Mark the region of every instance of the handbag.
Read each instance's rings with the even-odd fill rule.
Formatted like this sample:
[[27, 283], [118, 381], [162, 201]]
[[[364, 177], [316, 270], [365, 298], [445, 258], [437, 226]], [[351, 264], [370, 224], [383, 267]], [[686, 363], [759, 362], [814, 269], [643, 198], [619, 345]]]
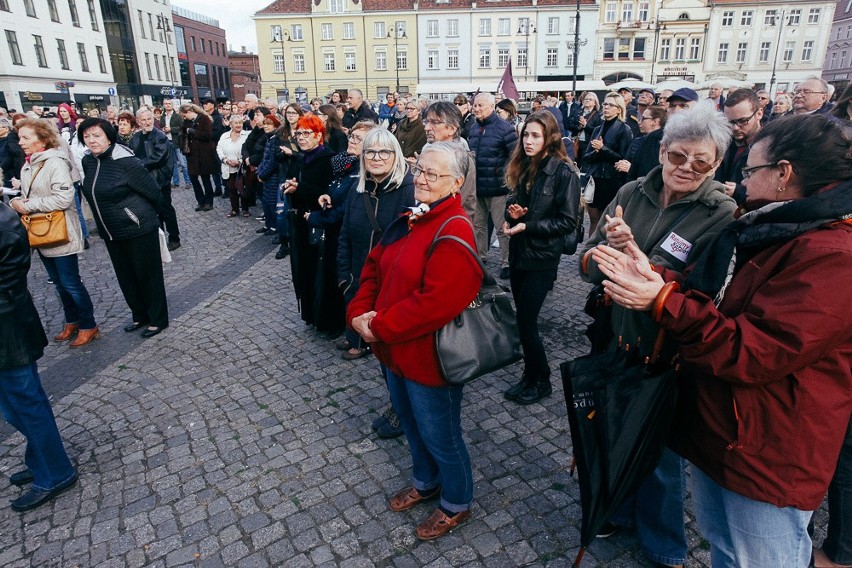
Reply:
[[582, 199], [578, 210], [576, 225], [574, 230], [564, 236], [562, 255], [572, 255], [576, 253], [578, 246], [583, 240], [585, 232], [583, 223], [584, 219], [585, 208]]
[[158, 229], [158, 237], [160, 254], [162, 263], [168, 263], [172, 262], [172, 258], [169, 250], [168, 249], [165, 232], [161, 229]]
[[478, 255], [468, 243], [453, 235], [439, 235], [447, 223], [455, 219], [463, 219], [473, 226], [466, 216], [454, 216], [447, 220], [439, 229], [427, 253], [428, 258], [439, 241], [454, 241], [464, 247], [476, 261], [483, 273], [482, 285], [475, 298], [463, 311], [435, 333], [436, 354], [444, 378], [451, 385], [462, 385], [476, 378], [519, 361], [523, 357], [515, 313], [508, 293], [500, 287], [486, 269]]
[[585, 173], [581, 173], [580, 176], [581, 193], [582, 199], [587, 205], [593, 202], [595, 193], [595, 183], [592, 175]]
[[26, 229], [30, 246], [34, 248], [56, 246], [66, 244], [70, 241], [68, 233], [65, 215], [64, 211], [60, 210], [47, 213], [29, 214], [21, 216], [21, 220]]

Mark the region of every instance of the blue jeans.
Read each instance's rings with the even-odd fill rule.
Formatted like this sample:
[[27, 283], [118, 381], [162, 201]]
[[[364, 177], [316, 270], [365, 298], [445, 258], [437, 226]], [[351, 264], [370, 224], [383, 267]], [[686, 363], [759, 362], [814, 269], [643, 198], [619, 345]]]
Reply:
[[53, 280], [64, 309], [65, 323], [78, 323], [81, 329], [92, 329], [96, 327], [93, 311], [93, 306], [90, 296], [79, 275], [78, 258], [76, 254], [58, 257], [46, 257], [39, 250], [39, 255], [51, 280]]
[[430, 387], [405, 379], [386, 368], [387, 384], [392, 404], [405, 434], [411, 452], [413, 473], [413, 485], [418, 491], [426, 492], [438, 486], [442, 487], [440, 506], [453, 513], [469, 510], [473, 497], [473, 478], [469, 455], [462, 437], [460, 413], [462, 394], [462, 386]]
[[182, 167], [185, 184], [191, 184], [191, 180], [189, 176], [186, 156], [181, 152], [179, 148], [175, 147], [174, 150], [176, 158], [173, 171], [172, 184], [176, 186], [180, 185], [180, 171]]
[[665, 447], [659, 466], [642, 482], [638, 489], [612, 517], [610, 521], [619, 526], [635, 526], [637, 537], [646, 556], [655, 562], [670, 566], [680, 565], [685, 562], [688, 551], [684, 523], [684, 489], [685, 484], [682, 459], [672, 451]]
[[0, 370], [0, 410], [5, 420], [26, 438], [25, 463], [34, 476], [33, 488], [48, 491], [75, 476], [75, 471], [65, 451], [48, 398], [41, 385], [36, 363], [24, 366]]
[[89, 234], [85, 218], [82, 210], [81, 201], [81, 196], [82, 184], [78, 182], [74, 183], [75, 189], [75, 203], [79, 220], [80, 220], [81, 228], [84, 240], [89, 238]]
[[694, 466], [691, 475], [691, 492], [696, 519], [701, 533], [711, 544], [711, 560], [713, 568], [802, 568], [808, 566], [812, 549], [811, 539], [807, 532], [807, 526], [813, 511], [803, 511], [792, 507], [780, 508], [771, 504], [754, 500], [730, 491], [720, 486]]

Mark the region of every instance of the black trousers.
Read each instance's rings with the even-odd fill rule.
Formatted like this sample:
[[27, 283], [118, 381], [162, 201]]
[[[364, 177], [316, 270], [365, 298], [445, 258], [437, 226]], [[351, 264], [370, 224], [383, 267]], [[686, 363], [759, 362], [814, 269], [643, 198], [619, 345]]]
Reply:
[[209, 205], [213, 205], [213, 193], [214, 193], [211, 176], [209, 175], [195, 175], [191, 177], [191, 182], [197, 202], [199, 206]]
[[172, 203], [171, 192], [171, 184], [169, 182], [160, 187], [164, 204], [159, 214], [160, 222], [168, 236], [169, 241], [180, 242], [180, 234], [176, 216], [176, 211]]
[[517, 322], [524, 358], [525, 372], [528, 377], [537, 379], [542, 382], [549, 382], [550, 370], [546, 354], [538, 331], [538, 317], [547, 294], [551, 289], [556, 278], [557, 269], [541, 270], [520, 270], [510, 266], [510, 284], [515, 303], [517, 314]]
[[114, 241], [104, 240], [123, 295], [131, 310], [133, 322], [146, 322], [150, 325], [160, 327], [167, 326], [169, 322], [163, 272], [159, 246], [159, 236], [157, 231], [153, 231], [130, 239]]
[[838, 564], [852, 564], [852, 423], [850, 423], [843, 446], [842, 446], [834, 476], [828, 490], [828, 506], [829, 516], [827, 536], [823, 545], [823, 550], [832, 561]]

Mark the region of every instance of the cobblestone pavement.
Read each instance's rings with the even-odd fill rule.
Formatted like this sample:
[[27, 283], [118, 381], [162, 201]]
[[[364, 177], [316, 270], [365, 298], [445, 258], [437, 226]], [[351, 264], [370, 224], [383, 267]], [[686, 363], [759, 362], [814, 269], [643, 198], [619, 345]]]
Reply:
[[[478, 380], [466, 388], [463, 424], [474, 468], [475, 496], [472, 520], [442, 539], [421, 544], [412, 529], [432, 511], [425, 504], [403, 513], [390, 513], [387, 498], [409, 483], [410, 462], [404, 440], [379, 441], [369, 424], [389, 403], [374, 358], [345, 362], [331, 344], [305, 328], [295, 311], [288, 261], [274, 261], [275, 244], [255, 234], [254, 219], [226, 219], [227, 202], [218, 198], [213, 212], [195, 213], [190, 189], [174, 192], [184, 243], [166, 269], [172, 327], [150, 341], [121, 331], [129, 316], [101, 241], [97, 237], [81, 262], [81, 274], [92, 296], [104, 338], [77, 352], [64, 345], [50, 345], [39, 367], [69, 453], [81, 473], [79, 485], [50, 504], [22, 515], [0, 507], [0, 566], [123, 567], [238, 566], [452, 567], [570, 566], [579, 545], [579, 489], [568, 473], [570, 441], [561, 384], [545, 403], [523, 407], [504, 401], [501, 393], [520, 372], [518, 365]], [[576, 276], [576, 259], [564, 259], [558, 281], [543, 310], [542, 330], [556, 378], [558, 364], [585, 351], [581, 305], [588, 288]], [[582, 566], [649, 566], [631, 533], [594, 542]], [[62, 327], [61, 305], [39, 261], [34, 259], [29, 282], [50, 337]], [[6, 426], [0, 437], [0, 474], [5, 476], [20, 468], [24, 439]], [[709, 566], [709, 553], [689, 515], [690, 566]], [[15, 498], [21, 490], [0, 481], [0, 502]]]

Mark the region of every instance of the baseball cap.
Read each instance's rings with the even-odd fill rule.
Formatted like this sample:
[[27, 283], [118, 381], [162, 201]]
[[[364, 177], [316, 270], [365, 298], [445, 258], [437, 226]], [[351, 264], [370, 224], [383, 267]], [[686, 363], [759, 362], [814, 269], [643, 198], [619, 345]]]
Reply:
[[698, 101], [699, 97], [696, 91], [690, 88], [680, 88], [673, 92], [668, 98], [669, 102], [676, 100], [680, 100], [688, 102]]
[[641, 89], [640, 89], [639, 93], [646, 92], [652, 95], [653, 96], [655, 96], [655, 92], [650, 88], [646, 87]]

